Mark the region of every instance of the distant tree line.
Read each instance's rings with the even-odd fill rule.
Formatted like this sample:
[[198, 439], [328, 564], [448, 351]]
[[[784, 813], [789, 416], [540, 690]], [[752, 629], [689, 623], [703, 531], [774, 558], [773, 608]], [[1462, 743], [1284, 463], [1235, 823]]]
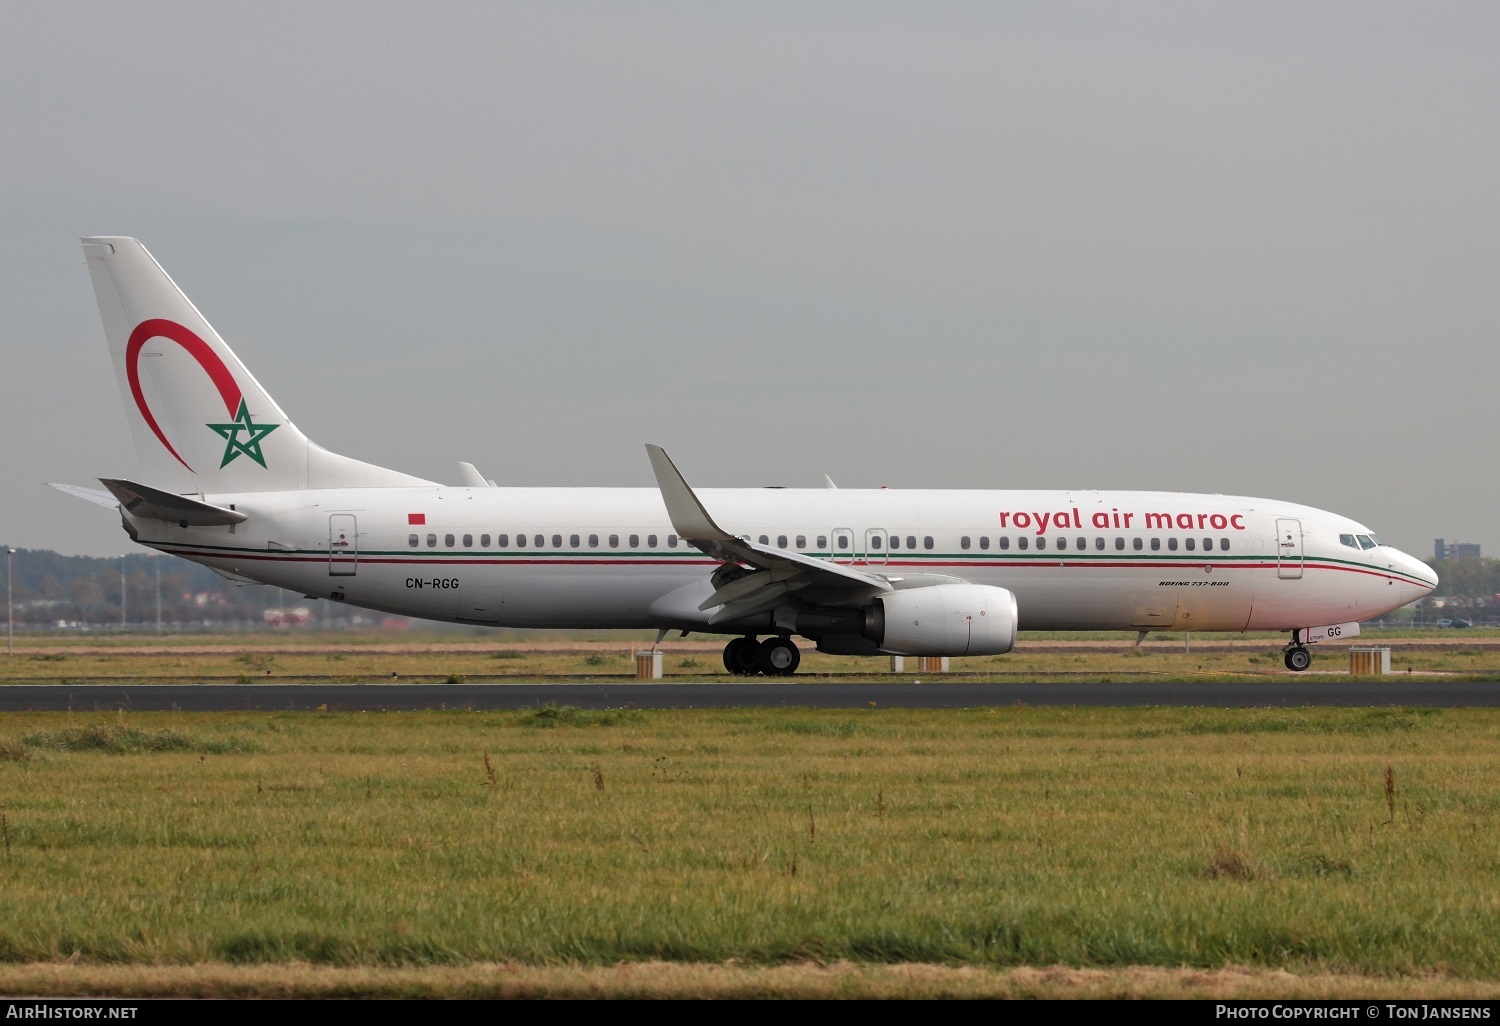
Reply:
[[1439, 586], [1421, 606], [1436, 606], [1435, 599], [1442, 600], [1442, 609], [1446, 611], [1458, 611], [1466, 618], [1478, 618], [1486, 621], [1500, 617], [1500, 559], [1485, 557], [1440, 560], [1432, 564], [1439, 578]]
[[10, 558], [13, 612], [17, 629], [119, 628], [122, 622], [122, 589], [124, 602], [124, 621], [130, 629], [154, 629], [158, 616], [158, 595], [163, 629], [222, 628], [227, 625], [264, 627], [266, 610], [292, 606], [309, 607], [314, 626], [342, 627], [359, 615], [367, 619], [373, 614], [328, 602], [315, 601], [275, 587], [237, 585], [205, 567], [178, 558], [138, 552], [119, 557], [66, 556], [52, 551], [19, 549]]

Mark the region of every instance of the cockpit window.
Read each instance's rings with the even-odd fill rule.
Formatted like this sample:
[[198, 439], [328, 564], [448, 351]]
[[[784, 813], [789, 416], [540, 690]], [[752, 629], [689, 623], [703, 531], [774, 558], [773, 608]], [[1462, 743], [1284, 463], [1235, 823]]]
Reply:
[[1339, 534], [1339, 540], [1342, 545], [1356, 549], [1360, 547], [1353, 534]]
[[1359, 535], [1358, 538], [1361, 548], [1368, 550], [1374, 548], [1378, 543], [1369, 535]]

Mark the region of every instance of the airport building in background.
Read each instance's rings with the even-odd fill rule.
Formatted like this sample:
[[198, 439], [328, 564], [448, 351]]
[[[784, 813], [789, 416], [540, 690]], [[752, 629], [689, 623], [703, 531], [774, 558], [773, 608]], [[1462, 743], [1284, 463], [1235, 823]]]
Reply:
[[1442, 538], [1435, 539], [1434, 551], [1435, 561], [1441, 561], [1451, 559], [1481, 559], [1481, 546], [1477, 543], [1466, 543], [1456, 542], [1449, 544]]

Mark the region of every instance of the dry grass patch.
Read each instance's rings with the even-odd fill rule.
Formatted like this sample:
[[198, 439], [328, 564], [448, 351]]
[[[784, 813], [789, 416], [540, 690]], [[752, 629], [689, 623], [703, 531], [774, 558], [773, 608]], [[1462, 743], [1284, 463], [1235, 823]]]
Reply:
[[[24, 637], [17, 657], [0, 664], [0, 680], [134, 681], [259, 680], [361, 680], [398, 678], [441, 681], [453, 676], [470, 680], [561, 675], [604, 678], [633, 676], [628, 653], [651, 643], [622, 632], [605, 641], [596, 637], [569, 639], [548, 631], [529, 641], [504, 631], [478, 636], [414, 633], [394, 642], [390, 636], [293, 635], [285, 634], [167, 637], [142, 646], [142, 637], [98, 638], [80, 646], [74, 638]], [[1166, 676], [1177, 678], [1251, 679], [1284, 675], [1280, 652], [1285, 636], [1206, 635], [1193, 637], [1189, 651], [1177, 633], [1134, 647], [1133, 636], [1118, 632], [1046, 633], [1024, 634], [1016, 651], [1004, 656], [954, 659], [953, 673], [994, 678], [1056, 680], [1108, 676], [1120, 681]], [[1408, 634], [1370, 633], [1361, 642], [1392, 645], [1394, 669], [1472, 675], [1488, 680], [1500, 676], [1500, 646], [1476, 632], [1453, 644], [1453, 637], [1429, 631]], [[722, 680], [721, 641], [695, 638], [662, 644], [667, 675]], [[831, 656], [809, 650], [805, 651], [801, 676], [850, 675], [888, 679], [883, 659]], [[1345, 646], [1319, 645], [1312, 674], [1346, 672], [1349, 666]]]
[[793, 964], [769, 967], [692, 963], [646, 962], [603, 966], [539, 966], [509, 963], [417, 968], [324, 967], [305, 964], [248, 966], [217, 964], [130, 967], [48, 963], [0, 966], [0, 992], [44, 997], [165, 998], [585, 998], [642, 999], [699, 998], [916, 999], [920, 998], [1193, 999], [1491, 999], [1500, 998], [1500, 984], [1436, 976], [1395, 978], [1332, 974], [1302, 975], [1234, 966], [1218, 969], [1135, 967], [1090, 970], [1061, 966], [997, 969], [929, 964], [865, 965], [849, 962]]
[[1205, 874], [1210, 879], [1226, 879], [1244, 881], [1270, 879], [1273, 875], [1269, 868], [1239, 850], [1224, 848], [1219, 848], [1210, 862]]

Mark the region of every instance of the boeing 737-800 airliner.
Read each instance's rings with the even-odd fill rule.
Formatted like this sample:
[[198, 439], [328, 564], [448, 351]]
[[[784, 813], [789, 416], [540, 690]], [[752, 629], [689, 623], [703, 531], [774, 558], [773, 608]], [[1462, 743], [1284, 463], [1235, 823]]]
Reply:
[[234, 580], [271, 584], [319, 598], [435, 620], [514, 627], [650, 629], [728, 635], [723, 661], [732, 674], [793, 674], [800, 659], [794, 636], [835, 654], [965, 655], [1007, 653], [1019, 629], [1094, 630], [1291, 631], [1285, 665], [1305, 670], [1314, 641], [1357, 635], [1359, 622], [1409, 603], [1436, 587], [1434, 572], [1347, 517], [1283, 501], [1218, 495], [1142, 492], [777, 489], [692, 489], [662, 448], [646, 446], [657, 488], [497, 488], [463, 463], [463, 486], [446, 486], [328, 452], [303, 435], [136, 239], [97, 236], [82, 241], [141, 468], [140, 480], [104, 479], [108, 491], [58, 486], [119, 511], [128, 535], [143, 545], [204, 564]]

